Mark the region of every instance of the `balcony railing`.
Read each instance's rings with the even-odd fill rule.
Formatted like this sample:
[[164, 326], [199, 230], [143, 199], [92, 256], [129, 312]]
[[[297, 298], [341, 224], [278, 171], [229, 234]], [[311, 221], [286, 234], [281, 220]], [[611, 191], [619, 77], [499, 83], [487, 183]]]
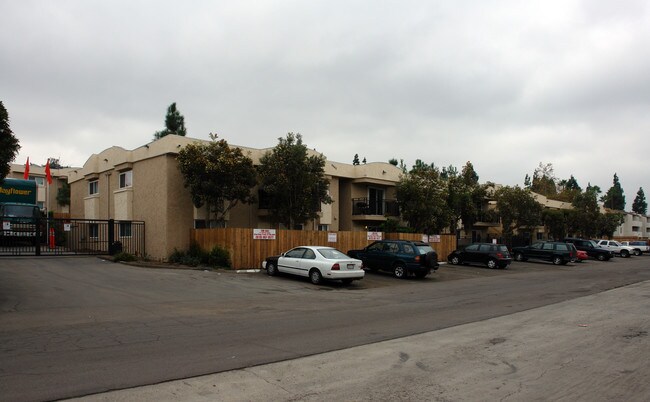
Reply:
[[399, 208], [396, 200], [389, 199], [377, 200], [371, 200], [368, 198], [352, 198], [352, 215], [382, 216], [399, 216]]

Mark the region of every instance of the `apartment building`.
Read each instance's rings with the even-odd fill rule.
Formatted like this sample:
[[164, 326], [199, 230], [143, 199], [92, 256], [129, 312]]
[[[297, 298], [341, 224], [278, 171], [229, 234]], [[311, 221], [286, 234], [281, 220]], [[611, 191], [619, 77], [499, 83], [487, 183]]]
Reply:
[[[71, 192], [70, 214], [72, 218], [93, 219], [112, 219], [128, 221], [146, 221], [146, 253], [154, 259], [166, 259], [174, 249], [186, 249], [189, 245], [189, 231], [193, 228], [209, 227], [214, 223], [209, 220], [205, 208], [195, 209], [178, 167], [176, 156], [181, 149], [189, 144], [207, 141], [173, 135], [169, 135], [132, 150], [128, 150], [115, 146], [90, 156], [81, 168], [71, 169], [68, 173]], [[302, 226], [305, 230], [352, 231], [377, 229], [391, 215], [398, 215], [395, 193], [395, 187], [401, 173], [400, 169], [388, 163], [372, 163], [357, 165], [328, 161], [325, 166], [325, 173], [330, 182], [329, 193], [334, 203], [321, 205], [320, 217]], [[260, 197], [260, 201], [252, 205], [239, 204], [231, 210], [226, 218], [226, 227], [257, 228], [273, 228], [268, 211], [264, 205], [264, 197]], [[272, 150], [238, 147], [257, 164], [262, 156]]]

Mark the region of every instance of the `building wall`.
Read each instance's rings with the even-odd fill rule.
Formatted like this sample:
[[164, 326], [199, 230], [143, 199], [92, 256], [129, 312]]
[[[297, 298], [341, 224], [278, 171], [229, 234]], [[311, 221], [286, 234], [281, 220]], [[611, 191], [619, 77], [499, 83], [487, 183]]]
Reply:
[[[146, 251], [153, 259], [166, 259], [175, 248], [182, 250], [189, 248], [189, 234], [194, 225], [195, 219], [204, 219], [206, 215], [205, 207], [198, 210], [193, 206], [189, 190], [184, 187], [182, 175], [179, 170], [176, 158], [178, 151], [188, 144], [205, 141], [171, 135], [130, 151], [119, 147], [111, 147], [97, 154], [92, 154], [82, 168], [76, 168], [69, 173], [69, 181], [71, 188], [71, 216], [75, 218], [142, 220], [146, 225]], [[394, 194], [391, 189], [399, 179], [401, 170], [387, 163], [374, 163], [356, 166], [328, 161], [325, 166], [325, 173], [330, 179], [329, 193], [334, 203], [323, 206], [319, 218], [305, 225], [304, 229], [315, 230], [321, 225], [328, 225], [329, 230], [348, 230], [364, 227], [352, 223], [352, 197], [368, 197], [368, 185], [385, 189], [386, 198]], [[259, 209], [259, 204], [239, 204], [228, 213], [226, 226], [233, 228], [272, 228], [267, 212]], [[132, 170], [132, 187], [119, 190], [119, 175], [127, 170]], [[270, 150], [239, 147], [257, 164], [261, 156]], [[88, 193], [89, 183], [94, 180], [98, 181], [98, 193], [93, 196]]]

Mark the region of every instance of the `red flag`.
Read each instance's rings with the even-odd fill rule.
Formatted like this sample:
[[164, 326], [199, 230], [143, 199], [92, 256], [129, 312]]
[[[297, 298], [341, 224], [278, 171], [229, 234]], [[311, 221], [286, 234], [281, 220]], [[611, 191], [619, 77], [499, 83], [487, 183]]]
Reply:
[[29, 161], [29, 157], [28, 157], [25, 165], [24, 174], [24, 179], [27, 180], [28, 180], [29, 176], [29, 169], [30, 165]]
[[49, 158], [48, 159], [45, 168], [46, 177], [48, 184], [52, 185], [52, 178], [50, 169], [50, 165]]

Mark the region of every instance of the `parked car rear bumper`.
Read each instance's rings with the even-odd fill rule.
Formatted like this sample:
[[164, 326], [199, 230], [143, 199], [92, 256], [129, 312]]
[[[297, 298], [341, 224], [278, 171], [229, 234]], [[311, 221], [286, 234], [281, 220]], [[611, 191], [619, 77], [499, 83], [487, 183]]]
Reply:
[[363, 279], [365, 275], [365, 271], [361, 270], [354, 270], [346, 271], [342, 270], [340, 271], [330, 271], [325, 273], [324, 277], [328, 279], [336, 280], [347, 279]]

